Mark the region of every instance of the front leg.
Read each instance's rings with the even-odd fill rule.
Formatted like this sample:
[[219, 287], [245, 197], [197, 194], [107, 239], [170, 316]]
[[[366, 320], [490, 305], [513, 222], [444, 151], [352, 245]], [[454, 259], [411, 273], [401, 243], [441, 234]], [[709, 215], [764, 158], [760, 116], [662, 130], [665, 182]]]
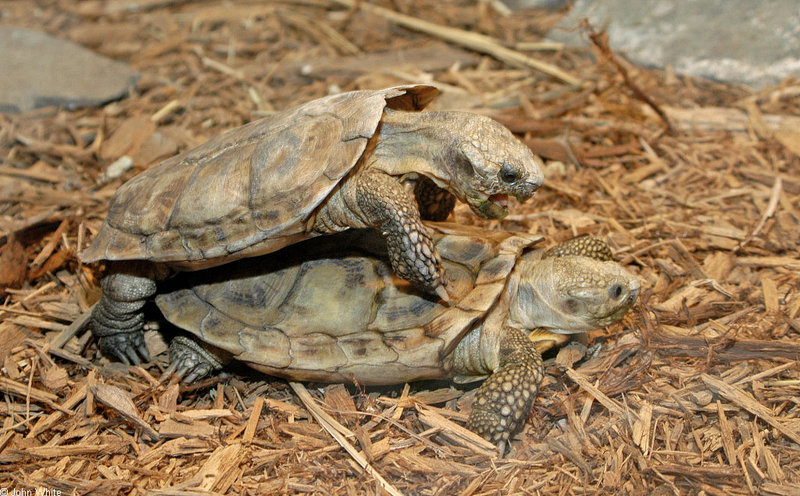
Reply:
[[313, 228], [316, 232], [329, 233], [348, 228], [370, 227], [380, 229], [386, 240], [391, 265], [396, 274], [426, 292], [436, 294], [445, 301], [449, 300], [440, 258], [428, 230], [422, 223], [416, 203], [402, 185], [393, 177], [381, 172], [367, 171], [354, 177], [342, 185], [341, 189], [334, 194], [317, 214]]
[[601, 261], [607, 261], [614, 260], [611, 249], [606, 242], [598, 238], [591, 236], [579, 236], [567, 240], [556, 245], [550, 248], [544, 252], [543, 258], [576, 255], [583, 256]]
[[518, 329], [505, 327], [500, 337], [499, 350], [500, 364], [491, 376], [487, 378], [475, 394], [472, 411], [467, 422], [467, 428], [496, 444], [502, 453], [506, 442], [525, 422], [532, 409], [533, 403], [544, 375], [544, 370], [541, 356], [526, 335]]

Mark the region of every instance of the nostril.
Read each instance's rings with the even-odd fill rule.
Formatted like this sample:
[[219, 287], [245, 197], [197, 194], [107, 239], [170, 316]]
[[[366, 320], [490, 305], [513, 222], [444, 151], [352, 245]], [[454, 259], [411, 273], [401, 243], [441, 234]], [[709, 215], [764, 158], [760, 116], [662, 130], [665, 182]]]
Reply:
[[541, 185], [540, 183], [528, 181], [520, 184], [515, 188], [517, 192], [515, 195], [520, 201], [524, 201], [531, 198]]
[[616, 284], [612, 284], [609, 288], [609, 294], [612, 299], [617, 300], [623, 295], [624, 291], [623, 286], [619, 283], [614, 283]]

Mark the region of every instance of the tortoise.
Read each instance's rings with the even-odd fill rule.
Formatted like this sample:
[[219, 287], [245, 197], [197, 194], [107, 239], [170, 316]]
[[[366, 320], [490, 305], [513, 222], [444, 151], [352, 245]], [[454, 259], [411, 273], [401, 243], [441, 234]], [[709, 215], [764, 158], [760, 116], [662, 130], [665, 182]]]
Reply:
[[354, 234], [348, 239], [338, 234], [329, 250], [312, 240], [263, 258], [238, 262], [206, 271], [182, 274], [168, 282], [154, 299], [166, 321], [189, 334], [175, 336], [170, 343], [170, 371], [191, 382], [236, 359], [261, 372], [294, 380], [322, 382], [353, 382], [364, 385], [389, 384], [455, 376], [462, 380], [491, 374], [476, 393], [467, 427], [501, 447], [527, 418], [543, 374], [541, 357], [527, 333], [537, 328], [558, 333], [578, 333], [620, 321], [636, 299], [640, 289], [639, 280], [610, 258], [609, 246], [595, 237], [576, 238], [546, 250], [533, 247], [543, 238], [531, 234], [490, 231], [448, 223], [427, 223], [442, 259], [453, 297], [449, 306], [393, 275], [374, 233]]
[[[509, 194], [524, 202], [543, 184], [542, 161], [500, 124], [486, 116], [456, 111], [420, 112], [438, 93], [436, 87], [413, 84], [372, 91], [355, 91], [318, 99], [230, 131], [144, 171], [121, 186], [110, 201], [109, 212], [93, 242], [80, 256], [82, 262], [111, 261], [109, 275], [102, 283], [103, 294], [92, 315], [93, 329], [103, 351], [129, 364], [150, 360], [142, 335], [144, 301], [156, 292], [156, 281], [175, 270], [196, 270], [269, 253], [307, 238], [354, 228], [377, 228], [386, 235], [393, 271], [422, 289], [448, 300], [439, 258], [421, 219], [443, 220], [453, 208], [454, 196], [465, 202], [478, 214], [489, 219], [506, 216]], [[419, 207], [409, 191], [413, 186]]]

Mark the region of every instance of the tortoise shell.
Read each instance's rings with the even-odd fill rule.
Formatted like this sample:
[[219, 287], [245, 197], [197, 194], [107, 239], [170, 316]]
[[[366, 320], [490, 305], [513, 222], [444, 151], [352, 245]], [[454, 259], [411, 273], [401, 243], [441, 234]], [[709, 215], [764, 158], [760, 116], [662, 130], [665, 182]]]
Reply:
[[[297, 380], [385, 384], [451, 376], [453, 350], [464, 335], [495, 306], [503, 292], [515, 263], [524, 250], [543, 239], [532, 234], [484, 231], [465, 226], [433, 223], [435, 245], [441, 254], [453, 300], [447, 307], [393, 275], [383, 256], [366, 257], [342, 246], [364, 247], [371, 244], [361, 239], [346, 244], [350, 232], [307, 241], [266, 257], [237, 262], [218, 269], [182, 274], [174, 288], [160, 293], [154, 300], [168, 322], [195, 335], [202, 341], [227, 352], [261, 372]], [[330, 256], [321, 254], [323, 243], [333, 246]], [[373, 229], [357, 234], [382, 239]]]
[[413, 85], [373, 91], [356, 91], [322, 98], [237, 128], [210, 140], [203, 145], [173, 157], [141, 173], [120, 187], [111, 200], [108, 215], [93, 243], [80, 257], [86, 263], [101, 260], [145, 260], [168, 263], [179, 268], [194, 269], [222, 264], [240, 258], [269, 253], [308, 237], [307, 226], [314, 213], [344, 177], [355, 167], [377, 129], [385, 108], [404, 110], [421, 110], [439, 93], [433, 86]]

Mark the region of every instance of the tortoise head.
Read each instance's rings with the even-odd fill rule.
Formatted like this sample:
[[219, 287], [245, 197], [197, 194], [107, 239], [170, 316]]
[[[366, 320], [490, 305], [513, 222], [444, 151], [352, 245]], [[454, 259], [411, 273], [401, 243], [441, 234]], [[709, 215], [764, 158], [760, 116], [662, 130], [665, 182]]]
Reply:
[[511, 318], [525, 328], [543, 327], [552, 332], [566, 334], [583, 332], [618, 322], [626, 314], [638, 297], [640, 290], [640, 281], [615, 261], [603, 261], [579, 255], [568, 255], [539, 259], [521, 259], [518, 266], [520, 271], [519, 288], [511, 307]]
[[515, 196], [521, 203], [530, 198], [543, 183], [544, 179], [541, 159], [536, 156], [505, 127], [492, 119], [476, 114], [452, 112], [454, 119], [450, 131], [455, 142], [450, 159], [454, 192], [460, 199], [468, 204], [475, 213], [485, 218], [501, 218], [508, 214], [508, 196]]

